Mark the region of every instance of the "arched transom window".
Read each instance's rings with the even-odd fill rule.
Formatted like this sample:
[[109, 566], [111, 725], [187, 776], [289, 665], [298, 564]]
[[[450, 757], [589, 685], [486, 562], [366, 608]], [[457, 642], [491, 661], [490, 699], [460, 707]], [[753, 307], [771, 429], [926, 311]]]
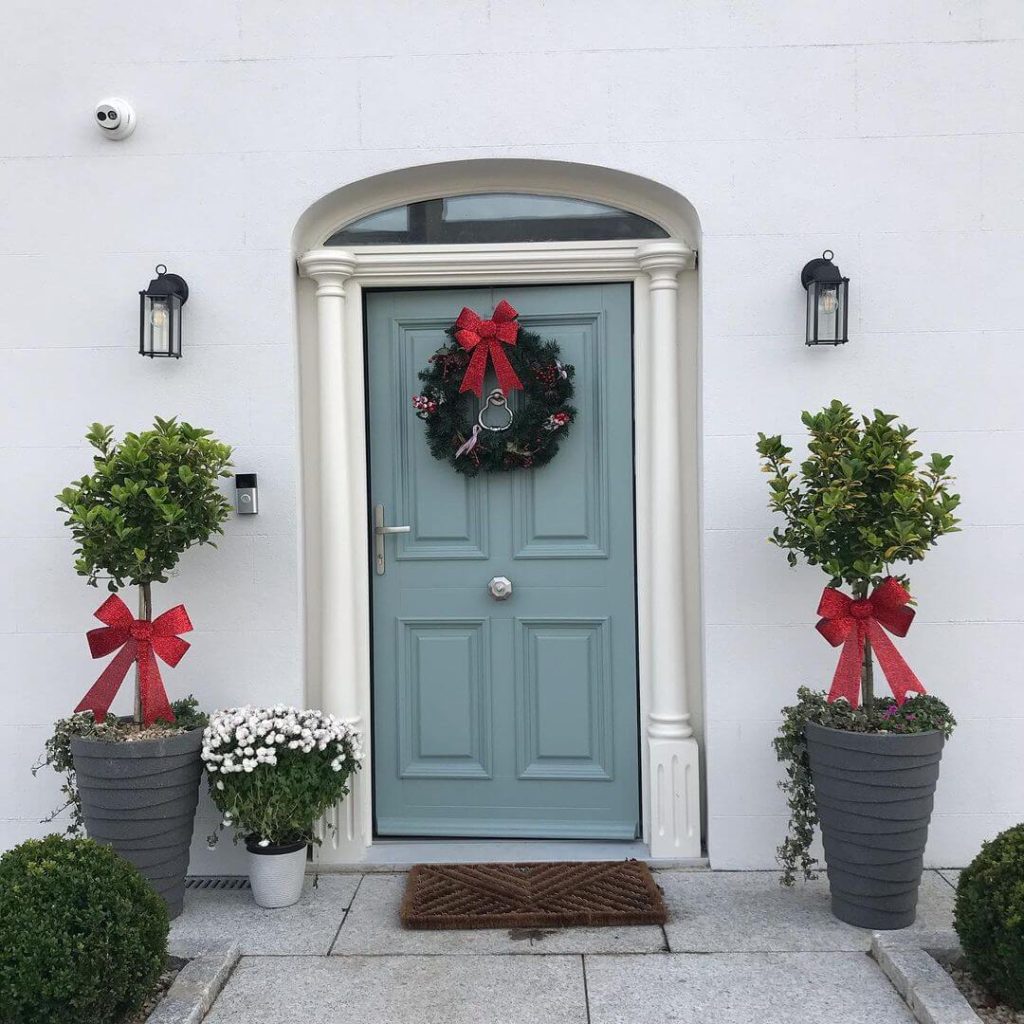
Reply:
[[342, 227], [327, 239], [326, 246], [500, 243], [665, 238], [669, 234], [656, 223], [635, 213], [598, 203], [568, 197], [510, 193], [483, 193], [436, 198], [379, 211]]

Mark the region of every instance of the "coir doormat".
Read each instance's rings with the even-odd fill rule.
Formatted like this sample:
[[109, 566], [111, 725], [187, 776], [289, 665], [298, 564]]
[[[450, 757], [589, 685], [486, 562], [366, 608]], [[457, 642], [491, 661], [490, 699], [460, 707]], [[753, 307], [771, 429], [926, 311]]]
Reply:
[[631, 860], [618, 862], [575, 862], [418, 865], [411, 869], [400, 913], [404, 928], [427, 930], [487, 928], [520, 928], [662, 924], [668, 919], [664, 903], [646, 863]]

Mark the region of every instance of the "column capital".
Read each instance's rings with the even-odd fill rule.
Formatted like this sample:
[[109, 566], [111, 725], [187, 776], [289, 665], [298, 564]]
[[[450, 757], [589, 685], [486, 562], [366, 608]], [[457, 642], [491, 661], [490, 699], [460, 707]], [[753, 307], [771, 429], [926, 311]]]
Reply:
[[664, 239], [647, 242], [638, 247], [636, 256], [639, 266], [655, 280], [660, 281], [674, 280], [681, 271], [694, 268], [696, 255], [685, 243], [671, 239]]
[[308, 251], [299, 257], [297, 261], [300, 276], [315, 280], [318, 285], [318, 295], [333, 294], [343, 297], [345, 281], [355, 274], [358, 262], [356, 256], [347, 250], [321, 248]]

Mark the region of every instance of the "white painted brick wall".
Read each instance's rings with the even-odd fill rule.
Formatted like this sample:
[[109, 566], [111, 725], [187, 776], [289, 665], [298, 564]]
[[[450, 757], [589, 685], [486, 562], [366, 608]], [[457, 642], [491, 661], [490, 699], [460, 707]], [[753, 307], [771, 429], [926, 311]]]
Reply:
[[[0, 149], [0, 655], [8, 684], [0, 740], [0, 847], [46, 830], [36, 821], [56, 798], [55, 780], [27, 775], [53, 718], [69, 710], [96, 675], [82, 636], [101, 597], [77, 579], [52, 494], [89, 464], [81, 433], [94, 418], [131, 430], [173, 412], [210, 426], [238, 449], [238, 469], [260, 472], [261, 516], [230, 521], [222, 549], [190, 552], [157, 607], [185, 600], [197, 624], [193, 650], [167, 677], [174, 694], [194, 690], [207, 704], [302, 699], [296, 350], [291, 233], [301, 212], [328, 191], [387, 169], [468, 157], [524, 156], [599, 164], [649, 177], [687, 196], [702, 219], [704, 571], [709, 844], [716, 867], [771, 867], [785, 818], [770, 741], [779, 708], [801, 683], [827, 684], [836, 656], [811, 629], [821, 578], [811, 570], [790, 571], [763, 539], [772, 524], [751, 444], [758, 429], [799, 437], [799, 410], [840, 396], [858, 406], [894, 409], [921, 427], [924, 446], [954, 453], [964, 495], [964, 533], [947, 539], [913, 576], [921, 612], [902, 649], [924, 679], [952, 703], [962, 723], [946, 756], [928, 858], [935, 864], [961, 864], [995, 831], [1024, 818], [1024, 791], [1017, 762], [1024, 734], [1019, 652], [1024, 644], [1024, 484], [1015, 464], [1024, 441], [1022, 284], [1024, 276], [1024, 11], [1016, 0], [868, 1], [826, 7], [803, 0], [708, 3], [541, 0], [355, 3], [185, 0], [157, 15], [124, 0], [47, 4], [10, 0], [0, 6], [0, 91], [8, 118]], [[185, 274], [193, 288], [181, 364], [153, 364], [136, 356], [136, 297], [158, 260]], [[851, 345], [833, 352], [803, 348], [799, 267], [827, 245], [852, 279]], [[141, 119], [126, 143], [105, 142], [90, 124], [93, 102], [109, 94], [131, 98]], [[241, 863], [229, 846], [209, 856], [196, 841], [195, 868], [229, 872]], [[205, 805], [196, 832], [205, 836], [212, 815]]]

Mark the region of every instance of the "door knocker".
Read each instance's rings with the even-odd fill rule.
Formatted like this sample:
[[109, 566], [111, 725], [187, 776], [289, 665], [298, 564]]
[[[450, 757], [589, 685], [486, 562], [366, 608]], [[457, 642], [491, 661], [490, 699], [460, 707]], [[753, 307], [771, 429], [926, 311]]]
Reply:
[[[478, 422], [481, 428], [493, 432], [499, 432], [509, 429], [512, 425], [514, 418], [513, 412], [507, 403], [506, 395], [499, 387], [490, 392], [478, 416]], [[507, 422], [501, 425], [490, 425], [484, 421], [484, 415], [491, 406], [504, 411], [508, 418]]]

